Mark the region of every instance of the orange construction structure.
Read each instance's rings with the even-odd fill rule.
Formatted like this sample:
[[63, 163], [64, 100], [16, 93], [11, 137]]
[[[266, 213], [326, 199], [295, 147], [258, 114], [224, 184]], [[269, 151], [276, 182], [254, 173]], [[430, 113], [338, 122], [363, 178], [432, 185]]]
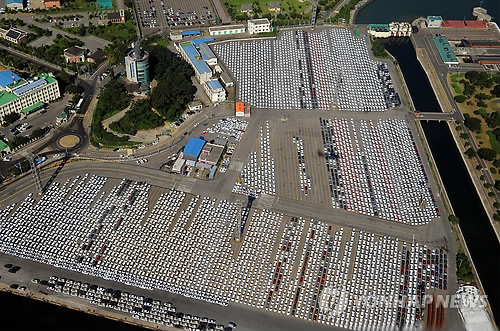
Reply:
[[245, 106], [244, 102], [236, 102], [236, 116], [239, 117], [244, 117], [245, 115]]

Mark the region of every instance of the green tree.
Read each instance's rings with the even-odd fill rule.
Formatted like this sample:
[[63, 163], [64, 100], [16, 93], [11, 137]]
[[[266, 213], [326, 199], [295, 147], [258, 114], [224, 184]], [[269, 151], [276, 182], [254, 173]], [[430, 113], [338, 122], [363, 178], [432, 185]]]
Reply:
[[472, 158], [476, 156], [477, 155], [476, 151], [472, 148], [468, 148], [464, 153], [466, 155], [470, 158]]
[[498, 97], [496, 98], [500, 98], [500, 84], [498, 85], [497, 85], [493, 88], [491, 92], [493, 96]]
[[475, 117], [468, 116], [468, 113], [467, 116], [465, 116], [464, 124], [472, 131], [479, 133], [481, 132], [481, 120]]
[[496, 158], [497, 154], [498, 153], [494, 150], [490, 148], [479, 148], [478, 151], [478, 156], [483, 159], [488, 161], [492, 161]]
[[468, 99], [463, 95], [458, 95], [454, 97], [455, 101], [459, 103], [462, 103], [466, 101]]

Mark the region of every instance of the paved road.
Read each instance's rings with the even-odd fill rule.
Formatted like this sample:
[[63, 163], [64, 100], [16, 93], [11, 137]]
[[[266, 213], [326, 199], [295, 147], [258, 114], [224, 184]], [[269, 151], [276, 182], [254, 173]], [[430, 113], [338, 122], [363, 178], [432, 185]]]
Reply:
[[[34, 62], [41, 65], [54, 70], [59, 71], [63, 68], [59, 66], [46, 61], [42, 59], [37, 58], [32, 55], [23, 52], [7, 47], [3, 45], [0, 45], [0, 49], [2, 49], [7, 51], [12, 54], [20, 57], [32, 62]], [[65, 69], [71, 76], [75, 73], [71, 71], [66, 69]]]
[[97, 48], [104, 49], [108, 45], [112, 43], [108, 41], [94, 36], [87, 36], [83, 37], [72, 34], [58, 29], [53, 26], [54, 23], [43, 23], [37, 22], [30, 16], [19, 16], [19, 18], [28, 24], [32, 24], [39, 27], [44, 29], [48, 29], [53, 32], [53, 36], [50, 38], [54, 38], [59, 34], [64, 35], [72, 38], [76, 38], [84, 42], [86, 48], [90, 49], [91, 53], [97, 50]]

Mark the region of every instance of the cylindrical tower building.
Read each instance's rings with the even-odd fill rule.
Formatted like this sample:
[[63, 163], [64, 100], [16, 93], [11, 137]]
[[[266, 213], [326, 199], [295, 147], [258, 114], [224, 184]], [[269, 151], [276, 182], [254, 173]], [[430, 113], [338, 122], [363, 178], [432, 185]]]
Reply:
[[141, 89], [148, 89], [150, 84], [149, 69], [149, 55], [147, 51], [141, 49], [138, 42], [135, 47], [129, 52], [125, 59], [125, 64], [126, 68], [127, 78], [130, 81], [139, 83]]

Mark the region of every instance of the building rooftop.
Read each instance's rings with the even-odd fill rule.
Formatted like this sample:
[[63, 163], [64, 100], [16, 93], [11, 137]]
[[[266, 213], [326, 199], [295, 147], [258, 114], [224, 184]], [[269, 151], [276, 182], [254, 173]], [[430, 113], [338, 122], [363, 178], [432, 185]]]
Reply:
[[9, 147], [4, 141], [0, 139], [0, 151], [2, 151]]
[[7, 70], [3, 71], [0, 71], [0, 86], [3, 88], [5, 88], [10, 84], [21, 79], [18, 75], [11, 71]]
[[10, 28], [6, 34], [6, 37], [8, 37], [16, 40], [25, 35], [26, 35], [26, 32], [23, 31], [16, 28]]
[[214, 91], [216, 91], [220, 89], [224, 89], [223, 88], [219, 81], [217, 80], [211, 80], [207, 82]]
[[6, 0], [6, 4], [10, 4], [14, 3], [23, 4], [23, 0]]
[[201, 43], [200, 45], [199, 43], [199, 48], [202, 55], [203, 55], [208, 59], [216, 58], [216, 56], [213, 52], [211, 48], [205, 43]]
[[281, 5], [279, 1], [274, 1], [270, 3], [268, 7], [270, 9], [277, 9], [281, 8]]
[[440, 55], [442, 59], [445, 64], [455, 64], [459, 63], [459, 62], [447, 38], [443, 36], [433, 36], [433, 39], [438, 49]]
[[191, 42], [185, 42], [180, 44], [180, 45], [184, 50], [188, 56], [198, 72], [203, 73], [211, 73], [211, 70], [207, 64], [201, 59], [200, 55], [196, 49]]
[[244, 3], [246, 4], [242, 4], [241, 7], [240, 11], [253, 11], [253, 4], [251, 3]]
[[250, 22], [254, 24], [270, 24], [270, 21], [266, 18], [262, 18], [260, 19], [256, 19], [248, 20], [248, 23], [250, 23]]
[[30, 106], [23, 109], [22, 110], [23, 113], [28, 113], [32, 111], [40, 108], [44, 106], [44, 103], [42, 102], [38, 102]]
[[48, 84], [48, 81], [43, 78], [44, 77], [36, 76], [39, 78], [36, 80], [34, 80], [12, 91], [15, 95], [19, 96], [25, 93], [29, 92], [42, 86]]
[[11, 93], [4, 91], [0, 91], [0, 106], [8, 103], [16, 99], [17, 97], [17, 96]]
[[389, 24], [369, 24], [369, 30], [379, 32], [389, 32], [390, 30]]
[[194, 46], [198, 48], [200, 44], [204, 43], [208, 43], [214, 41], [215, 41], [215, 39], [210, 37], [209, 38], [205, 38], [196, 40], [192, 40], [191, 42]]
[[202, 34], [200, 30], [189, 30], [187, 31], [183, 31], [180, 33], [184, 36], [194, 36]]
[[78, 46], [72, 46], [64, 50], [65, 55], [76, 56], [81, 56], [85, 50], [82, 48]]
[[428, 16], [427, 19], [430, 20], [443, 20], [441, 16]]
[[232, 80], [228, 74], [228, 73], [224, 71], [224, 72], [221, 73], [220, 77], [225, 84], [231, 83], [232, 81]]
[[100, 50], [97, 50], [89, 56], [87, 57], [94, 59], [92, 60], [96, 61], [104, 57], [105, 55], [104, 51]]
[[245, 29], [244, 25], [224, 25], [226, 26], [210, 27], [209, 26], [209, 31], [223, 31], [237, 29]]
[[206, 142], [204, 139], [198, 138], [191, 138], [186, 145], [184, 149], [184, 156], [193, 156], [197, 158], [200, 154]]

